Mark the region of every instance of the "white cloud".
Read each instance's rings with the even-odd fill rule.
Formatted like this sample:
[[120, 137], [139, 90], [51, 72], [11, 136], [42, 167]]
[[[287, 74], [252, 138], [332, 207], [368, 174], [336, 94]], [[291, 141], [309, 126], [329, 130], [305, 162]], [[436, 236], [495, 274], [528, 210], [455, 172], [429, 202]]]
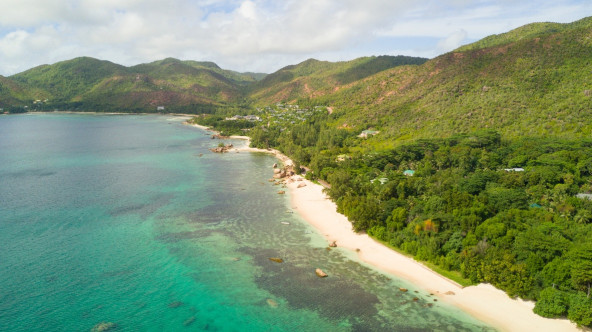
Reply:
[[[490, 34], [503, 32], [529, 22], [545, 20], [565, 22], [577, 19], [592, 9], [592, 5], [586, 0], [525, 1], [493, 0], [423, 0], [414, 2], [403, 0], [286, 0], [281, 2], [270, 0], [2, 0], [3, 7], [0, 11], [0, 74], [11, 74], [44, 63], [50, 63], [83, 55], [96, 57], [127, 65], [156, 60], [169, 56], [188, 59], [214, 61], [223, 67], [244, 71], [273, 71], [283, 66], [312, 57], [346, 60], [349, 55], [373, 55], [376, 51], [386, 54], [395, 50], [409, 50], [408, 55], [435, 55], [459, 46], [462, 42], [478, 39]], [[381, 37], [400, 37], [433, 38], [433, 43], [428, 49], [414, 45], [414, 38], [397, 38], [407, 40], [407, 44], [381, 45], [371, 53], [359, 48]]]
[[464, 30], [460, 30], [453, 33], [438, 42], [437, 49], [440, 53], [444, 53], [453, 50], [457, 48], [464, 42], [467, 37], [467, 32]]

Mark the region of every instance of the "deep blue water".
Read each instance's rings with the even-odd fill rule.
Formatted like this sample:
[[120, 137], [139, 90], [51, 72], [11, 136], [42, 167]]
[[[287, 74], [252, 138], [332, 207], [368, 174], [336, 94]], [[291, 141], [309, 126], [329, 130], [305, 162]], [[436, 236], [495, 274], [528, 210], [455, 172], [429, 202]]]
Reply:
[[[182, 124], [183, 119], [167, 116], [45, 114], [0, 116], [0, 331], [88, 331], [101, 322], [115, 322], [117, 331], [482, 331], [491, 329], [459, 310], [434, 301], [429, 295], [403, 281], [380, 273], [355, 261], [352, 255], [339, 249], [328, 251], [324, 239], [294, 213], [289, 213], [289, 197], [277, 195], [278, 188], [268, 183], [274, 158], [263, 154], [242, 153], [214, 154], [206, 149], [218, 144], [206, 132]], [[330, 278], [321, 279], [313, 275], [317, 266], [329, 272]], [[268, 257], [282, 257], [285, 263], [273, 263]], [[399, 292], [399, 287], [410, 288], [408, 293]]]

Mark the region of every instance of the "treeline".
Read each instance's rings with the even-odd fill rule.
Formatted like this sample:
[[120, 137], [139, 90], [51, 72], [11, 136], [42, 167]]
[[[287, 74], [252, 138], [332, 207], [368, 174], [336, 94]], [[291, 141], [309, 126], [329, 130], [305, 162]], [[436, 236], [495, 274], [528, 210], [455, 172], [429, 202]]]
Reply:
[[213, 115], [211, 116], [203, 116], [194, 118], [188, 121], [189, 123], [193, 123], [209, 127], [214, 128], [223, 136], [238, 135], [245, 135], [248, 130], [256, 125], [256, 123], [250, 121], [244, 120], [225, 120], [224, 116]]
[[201, 104], [179, 105], [165, 106], [164, 110], [158, 110], [156, 106], [146, 106], [124, 107], [107, 103], [99, 102], [65, 102], [55, 101], [53, 102], [34, 104], [25, 108], [24, 106], [11, 106], [4, 108], [11, 113], [25, 113], [29, 111], [47, 112], [58, 111], [90, 112], [109, 113], [170, 113], [193, 114], [235, 113], [240, 114], [244, 113], [243, 106]]

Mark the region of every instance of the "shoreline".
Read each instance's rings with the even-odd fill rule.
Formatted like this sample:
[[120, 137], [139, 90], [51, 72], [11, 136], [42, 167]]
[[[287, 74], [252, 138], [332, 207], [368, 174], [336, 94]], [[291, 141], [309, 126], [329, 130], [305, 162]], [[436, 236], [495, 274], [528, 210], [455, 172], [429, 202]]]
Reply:
[[[410, 282], [416, 286], [435, 295], [441, 300], [458, 308], [479, 320], [501, 331], [531, 331], [544, 332], [567, 331], [583, 331], [568, 319], [552, 319], [539, 316], [533, 312], [534, 302], [511, 298], [504, 292], [489, 284], [464, 287], [435, 272], [419, 262], [393, 250], [378, 242], [366, 234], [355, 233], [347, 217], [337, 212], [336, 204], [323, 192], [323, 187], [296, 175], [286, 182], [290, 195], [291, 207], [308, 223], [312, 226], [330, 243], [335, 241], [338, 246], [357, 253], [359, 259], [379, 270]], [[259, 152], [272, 154], [287, 166], [293, 162], [279, 150], [250, 148], [250, 138], [246, 136], [230, 136], [229, 139], [239, 139], [246, 140], [246, 145], [232, 150], [239, 152]], [[207, 127], [190, 124], [201, 129], [215, 132]], [[306, 186], [298, 188], [304, 182]]]
[[[550, 319], [536, 315], [532, 310], [534, 302], [511, 298], [504, 292], [489, 284], [481, 284], [474, 286], [462, 287], [455, 282], [435, 272], [419, 262], [393, 250], [376, 241], [366, 234], [357, 234], [353, 230], [348, 218], [336, 211], [336, 204], [329, 199], [322, 191], [322, 187], [307, 180], [303, 180], [286, 184], [290, 190], [292, 207], [299, 213], [301, 217], [315, 228], [327, 239], [328, 243], [336, 241], [338, 247], [342, 247], [357, 253], [359, 258], [379, 270], [406, 280], [418, 287], [435, 295], [443, 301], [461, 309], [481, 321], [503, 331], [536, 331], [540, 332], [569, 331], [581, 331], [575, 324], [566, 319]], [[305, 187], [297, 188], [298, 183], [306, 183]]]

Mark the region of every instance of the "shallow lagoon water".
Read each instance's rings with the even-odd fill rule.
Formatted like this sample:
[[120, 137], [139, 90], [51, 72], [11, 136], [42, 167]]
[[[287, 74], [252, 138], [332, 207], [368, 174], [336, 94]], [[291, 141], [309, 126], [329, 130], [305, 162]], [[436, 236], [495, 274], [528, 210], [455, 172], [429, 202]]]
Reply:
[[[88, 331], [101, 322], [114, 322], [119, 331], [488, 331], [492, 329], [455, 308], [434, 300], [432, 296], [402, 280], [381, 273], [357, 261], [352, 253], [326, 249], [326, 241], [291, 209], [288, 195], [277, 195], [278, 187], [270, 184], [272, 156], [256, 153], [213, 154], [207, 150], [218, 143], [202, 130], [182, 124], [184, 119], [170, 116], [108, 115], [61, 114], [12, 115], [0, 117], [0, 317], [0, 331]], [[320, 280], [313, 272], [319, 266], [331, 276]], [[282, 257], [283, 263], [270, 262], [269, 257]], [[399, 292], [400, 287], [408, 288], [410, 292]]]

